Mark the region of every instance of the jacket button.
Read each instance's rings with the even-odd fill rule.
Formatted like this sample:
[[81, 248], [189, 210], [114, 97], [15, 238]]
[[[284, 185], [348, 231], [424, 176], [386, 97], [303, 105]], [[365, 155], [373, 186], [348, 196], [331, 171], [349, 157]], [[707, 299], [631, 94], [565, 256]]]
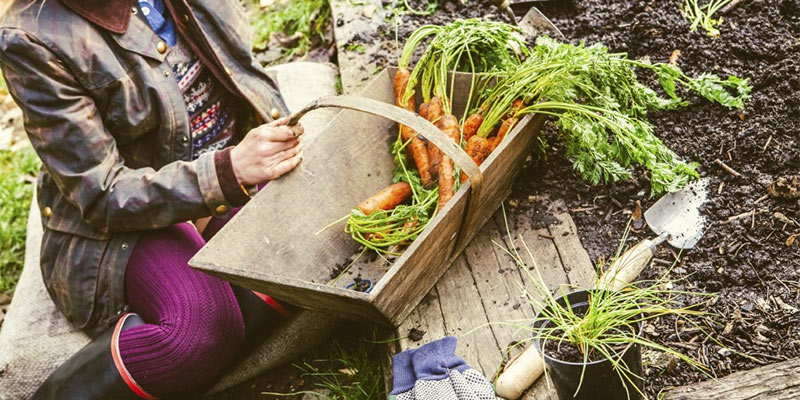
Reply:
[[272, 108], [270, 112], [270, 116], [274, 119], [278, 119], [280, 116], [280, 111], [276, 108]]
[[188, 14], [184, 14], [183, 17], [184, 22], [188, 23], [189, 21], [189, 16]]
[[184, 135], [182, 139], [184, 143], [187, 142], [188, 142], [189, 138], [188, 140], [188, 136]]
[[163, 74], [165, 74], [163, 75], [168, 78], [172, 75], [171, 74], [169, 70], [165, 70]]
[[233, 73], [231, 69], [227, 67], [224, 68], [226, 73], [230, 76], [232, 76]]
[[46, 217], [51, 217], [52, 213], [52, 211], [51, 207], [47, 206], [43, 209], [43, 215]]
[[165, 42], [161, 41], [159, 41], [156, 46], [157, 51], [161, 54], [162, 54], [166, 53], [167, 49], [167, 46]]
[[225, 205], [218, 205], [215, 210], [218, 215], [222, 215], [227, 213], [228, 211], [228, 207]]
[[121, 248], [123, 251], [127, 250], [129, 246], [127, 242], [123, 243], [122, 242]]

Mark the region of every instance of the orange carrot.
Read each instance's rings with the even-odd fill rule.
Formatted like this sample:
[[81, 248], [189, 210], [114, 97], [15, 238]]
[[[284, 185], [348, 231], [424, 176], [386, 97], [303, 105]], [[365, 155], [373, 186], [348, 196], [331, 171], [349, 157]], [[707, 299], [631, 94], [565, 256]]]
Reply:
[[442, 100], [439, 96], [435, 96], [431, 98], [429, 103], [428, 114], [427, 119], [434, 123], [438, 121], [443, 115], [443, 107]]
[[389, 210], [393, 209], [397, 206], [410, 198], [412, 194], [411, 186], [405, 182], [400, 182], [395, 184], [388, 186], [372, 196], [361, 202], [358, 207], [364, 214], [369, 215], [379, 210]]
[[484, 150], [489, 147], [489, 139], [483, 138], [479, 136], [475, 135], [468, 140], [467, 145], [465, 151], [479, 167], [485, 159], [486, 155]]
[[[400, 125], [400, 130], [401, 136], [404, 141], [410, 141], [409, 148], [420, 175], [421, 181], [424, 187], [431, 187], [434, 183], [431, 175], [430, 162], [427, 150], [425, 144], [410, 127]], [[404, 68], [398, 70], [395, 77], [395, 92], [396, 102], [398, 106], [413, 112], [415, 110], [413, 97], [407, 102], [403, 102], [402, 98], [405, 92], [410, 79], [410, 72]]]
[[[467, 142], [465, 151], [479, 167], [487, 156], [487, 150], [490, 146], [489, 141], [485, 138], [475, 135], [473, 135]], [[466, 174], [462, 171], [460, 178], [461, 182], [464, 183], [468, 180]]]
[[[438, 207], [440, 211], [454, 195], [454, 168], [452, 160], [443, 153], [439, 171], [439, 192]], [[451, 139], [457, 143], [460, 135], [457, 117], [451, 114], [447, 114], [440, 119], [437, 123], [437, 127], [441, 130]]]
[[430, 103], [428, 102], [423, 102], [420, 106], [418, 112], [419, 115], [427, 120]]
[[508, 113], [508, 117], [514, 117], [521, 109], [525, 107], [525, 105], [522, 99], [518, 99], [513, 102], [511, 107], [509, 109]]
[[518, 120], [516, 115], [521, 109], [525, 107], [523, 100], [517, 98], [513, 103], [508, 112], [508, 117], [504, 120], [499, 129], [497, 135], [497, 139], [492, 143], [491, 150], [492, 151], [499, 146], [505, 137], [513, 128], [516, 124]]
[[405, 108], [402, 98], [406, 91], [410, 78], [411, 74], [409, 70], [405, 68], [400, 68], [397, 72], [394, 79], [394, 92], [396, 100], [396, 104], [401, 107]]
[[504, 120], [498, 132], [496, 139], [492, 145], [491, 150], [492, 151], [498, 146], [499, 146], [502, 141], [507, 134], [512, 130], [518, 119], [514, 117], [511, 117], [505, 120]]
[[[438, 179], [439, 171], [442, 158], [442, 153], [430, 140], [427, 144], [427, 148], [430, 162], [432, 179]], [[426, 112], [426, 119], [434, 124], [441, 119], [443, 111], [442, 110], [442, 101], [440, 97], [436, 96], [430, 99]]]
[[484, 157], [484, 161], [489, 158], [490, 155], [493, 150], [493, 146], [495, 146], [498, 140], [499, 139], [495, 136], [496, 137], [491, 137], [487, 139], [486, 146], [481, 148], [483, 152]]
[[483, 115], [479, 113], [476, 113], [469, 116], [464, 123], [463, 132], [463, 137], [464, 141], [468, 142], [470, 138], [476, 134], [479, 128], [483, 121]]

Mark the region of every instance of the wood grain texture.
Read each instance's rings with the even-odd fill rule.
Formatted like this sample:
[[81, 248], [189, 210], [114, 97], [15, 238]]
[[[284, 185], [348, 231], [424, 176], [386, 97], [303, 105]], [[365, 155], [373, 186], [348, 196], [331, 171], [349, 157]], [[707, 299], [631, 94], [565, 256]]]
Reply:
[[444, 322], [446, 334], [460, 338], [455, 352], [471, 362], [470, 366], [486, 375], [491, 375], [501, 360], [501, 355], [496, 341], [491, 331], [485, 310], [481, 304], [480, 293], [476, 287], [467, 262], [464, 257], [459, 257], [437, 285], [438, 292], [448, 294], [440, 297], [441, 312]]
[[731, 374], [716, 381], [710, 380], [687, 386], [677, 388], [666, 393], [664, 400], [792, 400], [800, 398], [800, 358]]
[[562, 200], [550, 205], [553, 210], [553, 214], [559, 222], [550, 226], [549, 229], [557, 248], [560, 259], [569, 279], [570, 284], [583, 288], [589, 288], [593, 286], [597, 279], [596, 273], [593, 267], [588, 269], [583, 267], [592, 264], [587, 253], [581, 244], [577, 233], [577, 229], [572, 219], [566, 212], [566, 207]]
[[[369, 35], [370, 40], [362, 39], [364, 32], [374, 33], [376, 26], [384, 25], [390, 9], [382, 6], [381, 0], [360, 0], [356, 2], [351, 0], [332, 0], [330, 4], [332, 9], [333, 27], [337, 50], [337, 59], [340, 70], [342, 86], [344, 93], [356, 93], [365, 86], [381, 67], [372, 55], [380, 53], [385, 54], [399, 54], [402, 43], [397, 44], [394, 40], [375, 40], [376, 35]], [[389, 60], [393, 65], [396, 60]], [[369, 8], [372, 12], [365, 12]]]

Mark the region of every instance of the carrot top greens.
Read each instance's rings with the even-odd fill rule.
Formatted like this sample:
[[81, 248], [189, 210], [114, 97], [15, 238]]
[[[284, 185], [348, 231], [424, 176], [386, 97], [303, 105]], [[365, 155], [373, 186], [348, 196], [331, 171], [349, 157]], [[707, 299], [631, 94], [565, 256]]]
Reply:
[[[444, 114], [452, 114], [452, 105], [451, 101], [453, 86], [447, 77], [449, 73], [455, 71], [478, 74], [492, 72], [501, 73], [519, 64], [527, 54], [528, 50], [518, 28], [504, 23], [487, 21], [476, 19], [456, 20], [445, 26], [428, 25], [421, 27], [410, 36], [405, 45], [398, 64], [400, 68], [406, 68], [416, 50], [429, 36], [433, 36], [412, 72], [411, 78], [404, 97], [407, 101], [414, 93], [414, 89], [419, 81], [423, 102], [429, 102], [432, 96], [442, 97]], [[476, 78], [471, 82], [475, 86]]]
[[[651, 64], [628, 59], [626, 53], [610, 53], [604, 45], [596, 44], [591, 46], [566, 44], [547, 37], [539, 37], [529, 57], [520, 65], [507, 71], [506, 77], [500, 80], [483, 102], [486, 112], [484, 121], [477, 134], [483, 137], [489, 135], [507, 112], [515, 99], [522, 98], [529, 106], [519, 111], [518, 115], [530, 113], [554, 115], [568, 157], [573, 161], [575, 170], [592, 183], [611, 182], [631, 178], [633, 164], [642, 165], [650, 174], [652, 195], [679, 190], [697, 176], [697, 164], [684, 162], [658, 138], [653, 133], [653, 126], [647, 119], [647, 110], [674, 110], [689, 104], [677, 95], [678, 84], [708, 100], [732, 108], [742, 108], [751, 90], [746, 80], [733, 76], [724, 79], [712, 74], [702, 74], [695, 78], [687, 76], [677, 66], [666, 64]], [[649, 69], [655, 74], [668, 98], [661, 97], [655, 91], [639, 82], [634, 67]]]

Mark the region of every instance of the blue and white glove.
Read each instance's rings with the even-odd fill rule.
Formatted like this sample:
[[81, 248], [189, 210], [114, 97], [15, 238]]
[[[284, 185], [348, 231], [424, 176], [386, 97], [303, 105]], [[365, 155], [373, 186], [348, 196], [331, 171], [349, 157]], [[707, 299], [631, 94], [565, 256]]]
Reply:
[[416, 349], [407, 350], [398, 354], [393, 357], [393, 389], [389, 399], [404, 400], [493, 400], [497, 399], [492, 385], [481, 373], [469, 367], [462, 358], [455, 355], [457, 341], [455, 337], [449, 336], [426, 344]]

